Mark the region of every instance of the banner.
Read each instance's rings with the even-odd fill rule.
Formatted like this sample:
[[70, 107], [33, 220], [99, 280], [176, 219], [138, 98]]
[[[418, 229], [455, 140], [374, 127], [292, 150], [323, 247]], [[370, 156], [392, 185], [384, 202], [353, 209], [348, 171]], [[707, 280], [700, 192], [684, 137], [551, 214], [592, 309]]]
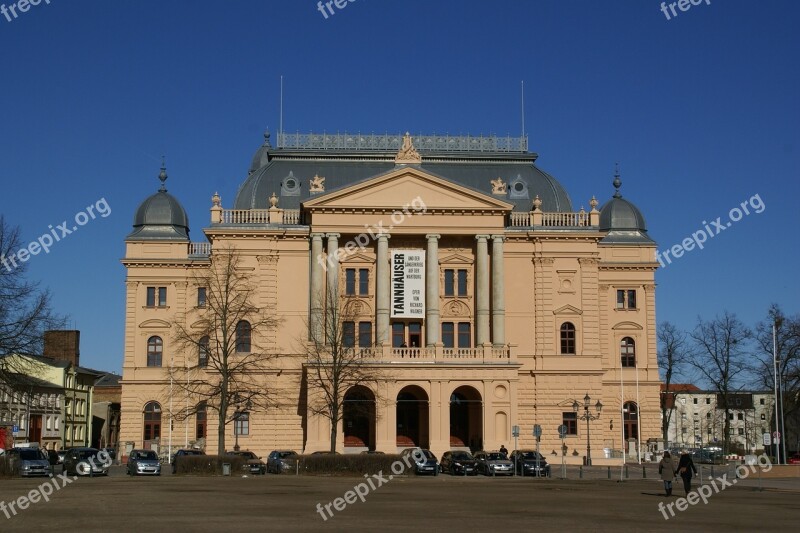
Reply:
[[411, 318], [424, 319], [425, 315], [425, 250], [394, 250], [390, 252], [391, 270], [391, 318]]

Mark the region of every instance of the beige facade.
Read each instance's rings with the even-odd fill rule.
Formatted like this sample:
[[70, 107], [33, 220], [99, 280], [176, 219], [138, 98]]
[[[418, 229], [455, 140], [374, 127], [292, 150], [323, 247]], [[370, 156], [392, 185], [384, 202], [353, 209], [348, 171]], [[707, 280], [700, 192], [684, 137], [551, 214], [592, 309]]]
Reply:
[[[274, 184], [273, 196], [259, 199], [271, 206], [225, 209], [219, 196], [213, 196], [210, 225], [203, 230], [208, 243], [192, 243], [182, 237], [180, 220], [156, 220], [145, 213], [126, 243], [127, 294], [125, 356], [123, 372], [121, 442], [138, 447], [204, 445], [208, 453], [217, 453], [214, 420], [180, 419], [177, 413], [196, 403], [168, 381], [167, 367], [196, 367], [198, 354], [181, 352], [174, 341], [176, 319], [190, 325], [199, 311], [193, 273], [214, 261], [214, 251], [231, 245], [242, 257], [240, 268], [259, 288], [256, 303], [282, 321], [258, 340], [277, 356], [263, 386], [275, 392], [274, 407], [249, 413], [248, 432], [237, 437], [240, 446], [264, 455], [275, 448], [308, 453], [329, 448], [329, 424], [307, 408], [319, 391], [301, 389], [309, 358], [304, 343], [316, 321], [325, 319], [311, 295], [329, 292], [341, 301], [356, 304], [352, 343], [382, 377], [376, 385], [360, 392], [359, 400], [371, 403], [369, 412], [344, 416], [336, 450], [350, 452], [374, 449], [390, 453], [415, 445], [429, 448], [438, 456], [450, 448], [513, 449], [512, 426], [520, 426], [519, 448], [535, 448], [534, 424], [542, 425], [541, 452], [548, 456], [562, 446], [556, 427], [566, 424], [569, 463], [586, 454], [587, 423], [575, 417], [572, 405], [587, 395], [604, 405], [599, 418], [589, 423], [593, 459], [596, 465], [606, 449], [639, 449], [622, 443], [625, 438], [643, 442], [660, 437], [659, 378], [656, 361], [655, 246], [635, 212], [632, 226], [615, 209], [634, 207], [617, 194], [600, 211], [592, 197], [589, 211], [548, 210], [548, 199], [540, 200], [537, 180], [525, 183], [528, 200], [510, 200], [518, 182], [495, 171], [516, 164], [532, 168], [536, 155], [521, 153], [426, 151], [406, 135], [398, 153], [317, 150], [318, 169], [305, 154], [285, 146], [260, 150], [246, 185], [282, 161], [298, 165]], [[397, 251], [418, 252], [422, 276], [409, 275], [404, 288], [420, 290], [416, 303], [407, 303], [412, 294], [399, 294], [393, 275]], [[442, 161], [483, 171], [479, 187], [451, 177], [434, 165]], [[390, 167], [365, 178], [347, 172], [373, 160]], [[296, 209], [290, 208], [292, 179], [305, 188]], [[336, 172], [340, 183], [326, 189], [325, 175]], [[233, 424], [228, 425], [227, 447], [234, 447]], [[160, 231], [171, 224], [177, 237]]]

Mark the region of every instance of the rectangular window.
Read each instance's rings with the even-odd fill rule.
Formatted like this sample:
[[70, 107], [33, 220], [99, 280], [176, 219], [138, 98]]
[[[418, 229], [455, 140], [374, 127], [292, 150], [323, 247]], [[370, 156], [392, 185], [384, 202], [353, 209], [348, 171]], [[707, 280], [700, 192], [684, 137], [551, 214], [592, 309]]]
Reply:
[[444, 274], [444, 296], [455, 296], [455, 290], [454, 284], [455, 282], [454, 277], [455, 271], [452, 269], [445, 269]]
[[146, 292], [146, 306], [149, 307], [155, 307], [155, 292], [156, 288], [154, 287], [147, 287]]
[[744, 435], [744, 429], [742, 428], [738, 428], [738, 434], [740, 435]]
[[359, 322], [359, 326], [358, 337], [359, 347], [367, 348], [372, 346], [372, 323], [368, 321]]
[[636, 309], [637, 304], [636, 299], [636, 290], [617, 290], [617, 296], [616, 309]]
[[355, 346], [355, 322], [351, 321], [346, 321], [342, 323], [342, 343], [345, 348], [351, 348]]
[[765, 399], [761, 398], [760, 401], [760, 405], [765, 405]]
[[403, 347], [405, 343], [405, 327], [403, 323], [394, 322], [396, 323], [392, 323], [392, 347], [397, 348]]
[[167, 289], [166, 287], [147, 287], [146, 294], [146, 307], [166, 307]]
[[573, 412], [562, 412], [562, 424], [567, 427], [566, 435], [577, 435], [577, 413]]
[[359, 269], [359, 295], [369, 295], [369, 270], [365, 268], [361, 268], [363, 269]]
[[422, 334], [422, 324], [417, 322], [409, 323], [408, 327], [409, 333], [408, 346], [414, 348], [422, 346], [421, 338]]
[[234, 427], [235, 435], [244, 436], [249, 435], [249, 413], [245, 412], [237, 413]]
[[699, 399], [695, 398], [694, 397], [693, 402], [695, 405], [698, 404], [698, 400]]
[[761, 414], [761, 420], [766, 420], [766, 418], [765, 414]]
[[631, 309], [636, 309], [637, 307], [636, 294], [636, 290], [628, 290], [627, 293], [627, 298], [628, 308]]
[[199, 287], [197, 290], [197, 307], [202, 308], [206, 307], [206, 303], [207, 291], [205, 287]]
[[738, 413], [738, 420], [740, 421], [744, 420], [744, 416], [743, 413]]
[[458, 272], [458, 296], [467, 296], [467, 270], [461, 269]]
[[445, 348], [454, 348], [454, 323], [450, 322], [442, 322], [442, 341]]
[[355, 295], [356, 270], [352, 268], [345, 269], [345, 294], [349, 296], [350, 295]]
[[706, 398], [705, 402], [706, 402], [707, 405], [710, 405], [710, 398]]
[[625, 291], [623, 290], [617, 290], [617, 300], [616, 305], [617, 309], [624, 309], [625, 307]]
[[458, 324], [458, 348], [471, 348], [471, 324], [468, 322], [462, 322]]

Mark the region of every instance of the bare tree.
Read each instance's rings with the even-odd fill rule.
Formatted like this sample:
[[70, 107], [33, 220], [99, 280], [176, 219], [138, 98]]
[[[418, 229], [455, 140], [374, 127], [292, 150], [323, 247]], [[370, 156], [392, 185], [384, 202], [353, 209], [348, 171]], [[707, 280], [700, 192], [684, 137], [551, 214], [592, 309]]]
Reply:
[[665, 388], [661, 401], [662, 417], [662, 434], [665, 445], [668, 441], [668, 434], [675, 401], [675, 395], [678, 391], [670, 389], [674, 378], [680, 376], [687, 358], [687, 349], [686, 334], [669, 322], [663, 322], [658, 327], [657, 336], [659, 345], [658, 356], [658, 365], [663, 377]]
[[243, 411], [267, 409], [271, 402], [271, 395], [264, 383], [274, 357], [263, 347], [263, 340], [268, 332], [276, 327], [280, 320], [256, 306], [257, 287], [248, 278], [248, 272], [241, 268], [241, 257], [235, 248], [228, 247], [213, 252], [210, 266], [197, 273], [193, 278], [193, 283], [206, 291], [205, 305], [199, 308], [197, 317], [182, 315], [173, 324], [176, 329], [174, 340], [187, 359], [185, 367], [170, 366], [168, 370], [171, 384], [186, 392], [195, 401], [194, 405], [176, 414], [177, 419], [182, 420], [196, 413], [199, 405], [217, 413], [218, 453], [225, 453], [225, 429], [227, 424], [238, 419]]
[[749, 369], [747, 362], [748, 342], [752, 335], [749, 329], [733, 314], [726, 311], [722, 316], [709, 321], [698, 318], [698, 323], [690, 335], [694, 345], [694, 356], [690, 363], [723, 401], [721, 408], [724, 412], [723, 442], [725, 451], [730, 449], [730, 406], [727, 400], [730, 394], [741, 389], [745, 372]]
[[[785, 442], [796, 443], [800, 440], [800, 316], [787, 317], [777, 304], [772, 304], [768, 311], [766, 320], [759, 322], [755, 329], [755, 338], [759, 353], [760, 365], [757, 372], [761, 383], [770, 390], [775, 390], [776, 357], [777, 365], [779, 400], [778, 409], [782, 404], [784, 420], [781, 428], [774, 428], [782, 434]], [[770, 425], [774, 427], [775, 419], [774, 413], [770, 419]]]
[[[15, 354], [41, 354], [44, 331], [63, 327], [64, 318], [57, 315], [52, 311], [50, 293], [46, 290], [40, 289], [38, 283], [28, 281], [26, 277], [27, 263], [20, 260], [17, 254], [22, 248], [22, 241], [19, 227], [8, 225], [0, 214], [0, 356]], [[35, 373], [37, 366], [30, 364], [27, 357], [5, 358], [0, 367], [0, 380], [12, 388], [23, 385], [20, 381], [20, 376]]]
[[[308, 408], [311, 413], [322, 417], [330, 422], [330, 451], [335, 453], [338, 433], [338, 423], [344, 419], [345, 396], [351, 388], [361, 386], [373, 390], [376, 383], [386, 376], [375, 364], [371, 339], [357, 339], [355, 328], [360, 316], [359, 302], [349, 302], [344, 298], [336, 298], [329, 292], [323, 296], [317, 295], [318, 301], [323, 300], [325, 304], [319, 306], [324, 312], [324, 320], [316, 328], [310, 321], [308, 327], [308, 359], [305, 378], [308, 391]], [[354, 409], [364, 409], [366, 415], [366, 404], [355, 401]], [[375, 402], [380, 400], [375, 393]]]

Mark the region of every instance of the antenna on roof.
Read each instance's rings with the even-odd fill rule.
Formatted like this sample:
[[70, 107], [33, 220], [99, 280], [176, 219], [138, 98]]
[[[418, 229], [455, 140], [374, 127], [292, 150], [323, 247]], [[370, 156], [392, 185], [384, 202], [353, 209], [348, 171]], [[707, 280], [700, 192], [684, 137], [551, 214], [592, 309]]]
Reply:
[[525, 136], [525, 126], [524, 103], [524, 81], [525, 80], [521, 81], [521, 116], [522, 134], [523, 139]]
[[279, 124], [278, 147], [280, 147], [281, 143], [282, 136], [283, 130], [283, 74], [280, 77], [280, 107]]

